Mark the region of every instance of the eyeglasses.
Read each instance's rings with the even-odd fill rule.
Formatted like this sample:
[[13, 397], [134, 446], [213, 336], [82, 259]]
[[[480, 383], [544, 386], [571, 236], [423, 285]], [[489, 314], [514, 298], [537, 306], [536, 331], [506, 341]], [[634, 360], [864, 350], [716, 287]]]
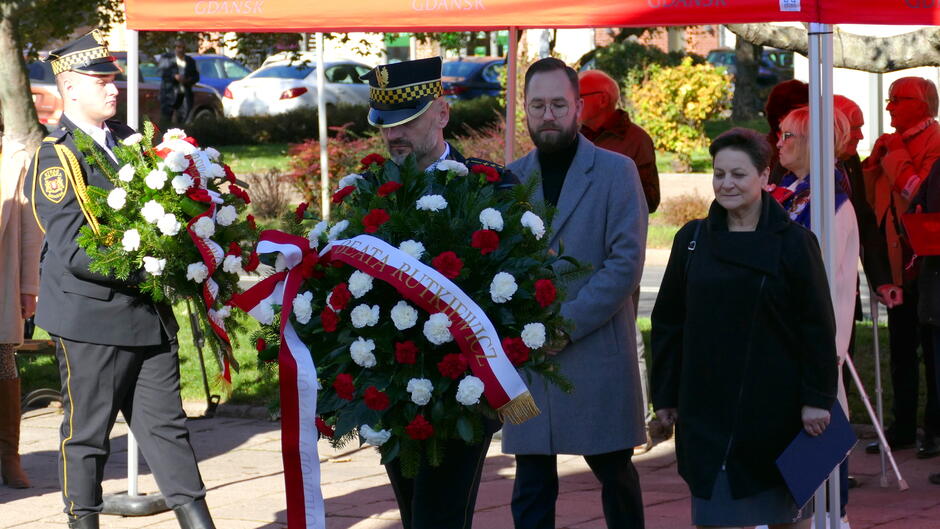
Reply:
[[548, 105], [540, 101], [536, 101], [527, 105], [527, 111], [531, 114], [537, 117], [544, 117], [547, 110], [550, 110], [552, 115], [556, 118], [563, 118], [568, 114], [570, 106], [567, 102], [553, 102]]
[[917, 100], [920, 98], [912, 97], [894, 96], [896, 97], [891, 97], [887, 99], [885, 99], [885, 103], [888, 104], [896, 104], [900, 102], [900, 101], [909, 100]]
[[780, 135], [781, 139], [785, 142], [795, 137], [800, 136], [800, 135], [790, 132], [782, 132]]

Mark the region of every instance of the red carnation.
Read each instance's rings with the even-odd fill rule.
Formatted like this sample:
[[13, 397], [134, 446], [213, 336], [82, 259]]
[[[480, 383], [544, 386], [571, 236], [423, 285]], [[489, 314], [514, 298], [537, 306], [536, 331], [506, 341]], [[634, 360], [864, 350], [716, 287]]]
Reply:
[[356, 190], [356, 185], [350, 185], [342, 188], [335, 193], [332, 198], [332, 202], [335, 204], [339, 204], [343, 202], [344, 198]]
[[185, 141], [193, 146], [198, 148], [200, 146], [199, 145], [196, 139], [192, 137], [188, 136], [186, 137], [185, 137], [183, 141]]
[[494, 251], [498, 248], [500, 240], [498, 234], [492, 230], [479, 230], [472, 233], [471, 246], [480, 250], [481, 255], [485, 255]]
[[432, 266], [446, 277], [450, 279], [456, 278], [460, 273], [463, 267], [463, 263], [452, 250], [441, 253], [432, 260]]
[[319, 259], [318, 253], [312, 251], [305, 254], [300, 265], [299, 264], [302, 277], [306, 279], [315, 276], [315, 268]]
[[375, 386], [370, 386], [364, 391], [363, 399], [367, 407], [372, 410], [381, 411], [388, 408], [390, 401], [387, 394], [378, 390]]
[[238, 187], [234, 185], [230, 185], [229, 188], [231, 194], [239, 198], [246, 204], [250, 204], [251, 202], [250, 198], [247, 192]]
[[260, 261], [258, 254], [256, 252], [252, 251], [249, 257], [248, 263], [243, 268], [245, 271], [250, 272], [254, 271], [259, 267]]
[[339, 319], [336, 313], [331, 309], [331, 308], [325, 307], [321, 314], [321, 319], [323, 328], [325, 332], [331, 332], [329, 333], [336, 332]]
[[549, 306], [556, 300], [557, 294], [556, 288], [551, 280], [545, 279], [540, 279], [535, 282], [535, 297], [539, 304], [544, 308]]
[[329, 438], [333, 437], [335, 433], [334, 429], [325, 423], [321, 417], [317, 417], [315, 421], [316, 427], [320, 434], [325, 437]]
[[212, 200], [209, 194], [205, 189], [195, 188], [190, 188], [187, 192], [187, 197], [195, 201], [208, 203]]
[[442, 360], [437, 365], [439, 372], [444, 376], [453, 379], [459, 378], [468, 368], [468, 363], [462, 354], [452, 353], [444, 356]]
[[236, 184], [236, 177], [234, 173], [231, 169], [230, 166], [226, 164], [221, 164], [225, 172], [225, 177], [227, 181], [231, 184]]
[[346, 282], [338, 284], [334, 287], [329, 298], [329, 305], [336, 311], [344, 310], [351, 298], [351, 295]]
[[261, 352], [267, 348], [267, 345], [264, 339], [259, 337], [256, 341], [256, 351]]
[[390, 219], [389, 214], [383, 209], [373, 209], [362, 219], [362, 223], [364, 226], [364, 231], [367, 233], [374, 233], [378, 231], [379, 227]]
[[434, 427], [419, 413], [405, 428], [406, 433], [412, 440], [424, 440], [430, 438], [434, 433]]
[[333, 387], [336, 392], [338, 397], [345, 400], [352, 400], [355, 389], [353, 382], [353, 377], [349, 374], [343, 373], [338, 375], [333, 383]]
[[526, 346], [524, 342], [520, 337], [512, 338], [506, 338], [502, 339], [502, 347], [508, 357], [514, 366], [519, 366], [529, 360], [530, 349]]
[[364, 169], [369, 169], [372, 164], [377, 164], [381, 166], [385, 163], [386, 159], [380, 155], [376, 153], [372, 153], [361, 159], [361, 163]]
[[257, 231], [257, 226], [254, 215], [249, 214], [246, 216], [246, 220], [248, 224], [249, 229], [253, 231]]
[[387, 182], [379, 187], [377, 191], [378, 196], [385, 197], [401, 188], [402, 184], [395, 182]]
[[470, 169], [472, 172], [485, 175], [487, 181], [493, 183], [501, 181], [501, 178], [498, 172], [495, 168], [482, 164], [473, 165]]
[[409, 340], [409, 341], [395, 343], [395, 357], [397, 362], [403, 364], [415, 364], [418, 350], [414, 342]]
[[305, 212], [308, 208], [308, 202], [301, 202], [294, 211], [295, 217], [298, 222], [303, 220]]
[[240, 256], [242, 251], [241, 252], [241, 248], [236, 241], [232, 241], [229, 246], [227, 254], [230, 255]]

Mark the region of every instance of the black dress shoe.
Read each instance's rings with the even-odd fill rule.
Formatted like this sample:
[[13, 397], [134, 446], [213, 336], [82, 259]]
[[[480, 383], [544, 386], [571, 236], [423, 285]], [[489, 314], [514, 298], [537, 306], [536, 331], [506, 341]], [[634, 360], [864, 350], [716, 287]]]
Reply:
[[99, 515], [95, 513], [86, 515], [80, 518], [69, 517], [68, 524], [69, 529], [99, 529]]
[[186, 504], [173, 508], [181, 529], [216, 529], [204, 499], [199, 499]]
[[860, 485], [860, 483], [856, 477], [851, 475], [847, 477], [848, 487], [850, 489], [858, 488]]
[[916, 457], [919, 459], [928, 459], [940, 455], [940, 446], [933, 436], [925, 439], [918, 448]]
[[929, 474], [928, 481], [931, 483], [936, 485], [940, 485], [940, 473]]

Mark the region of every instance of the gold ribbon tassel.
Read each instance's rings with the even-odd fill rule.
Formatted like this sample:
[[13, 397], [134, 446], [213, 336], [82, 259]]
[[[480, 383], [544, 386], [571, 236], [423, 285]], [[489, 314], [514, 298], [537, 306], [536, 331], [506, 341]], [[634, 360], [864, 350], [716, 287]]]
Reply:
[[539, 415], [540, 411], [530, 393], [527, 391], [516, 397], [506, 404], [500, 407], [497, 411], [499, 417], [504, 423], [507, 420], [513, 424], [520, 424]]

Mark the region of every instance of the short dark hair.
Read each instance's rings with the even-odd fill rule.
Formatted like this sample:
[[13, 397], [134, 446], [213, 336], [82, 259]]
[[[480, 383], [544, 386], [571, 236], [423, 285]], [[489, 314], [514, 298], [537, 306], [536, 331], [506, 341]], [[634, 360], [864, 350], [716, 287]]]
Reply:
[[765, 136], [751, 129], [735, 127], [719, 135], [710, 145], [709, 152], [713, 159], [717, 153], [725, 149], [731, 149], [739, 151], [747, 155], [751, 160], [756, 169], [760, 172], [769, 167], [769, 163], [772, 155], [772, 148]]
[[575, 95], [576, 100], [580, 98], [579, 80], [577, 72], [559, 59], [552, 57], [546, 57], [535, 62], [526, 71], [524, 83], [524, 94], [527, 93], [531, 78], [538, 73], [545, 73], [553, 71], [563, 71], [567, 76]]

